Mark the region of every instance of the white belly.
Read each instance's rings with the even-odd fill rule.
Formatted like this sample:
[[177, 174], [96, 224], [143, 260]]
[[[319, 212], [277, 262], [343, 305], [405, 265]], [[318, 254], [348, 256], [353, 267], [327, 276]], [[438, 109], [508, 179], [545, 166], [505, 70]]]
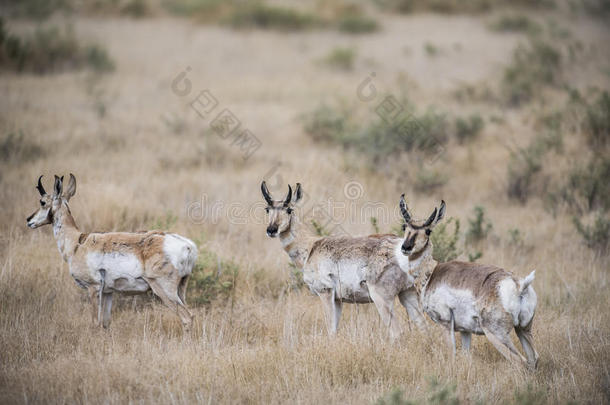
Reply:
[[483, 334], [480, 324], [480, 316], [476, 304], [476, 299], [469, 290], [456, 289], [445, 285], [442, 285], [429, 292], [427, 290], [422, 301], [424, 311], [436, 322], [445, 323], [451, 322], [451, 312], [452, 310], [455, 324], [455, 330]]
[[143, 272], [143, 268], [139, 259], [133, 253], [115, 252], [107, 253], [89, 253], [87, 257], [87, 265], [92, 272], [94, 277], [101, 281], [102, 270], [105, 270], [104, 284], [105, 282], [105, 291], [114, 291], [138, 293], [147, 291], [150, 288], [147, 282], [142, 278]]
[[371, 302], [368, 288], [365, 281], [364, 274], [365, 267], [358, 261], [342, 261], [337, 263], [330, 261], [325, 261], [315, 268], [306, 268], [304, 272], [304, 282], [309, 286], [311, 291], [317, 294], [325, 292], [335, 291], [336, 298], [349, 303], [367, 303]]

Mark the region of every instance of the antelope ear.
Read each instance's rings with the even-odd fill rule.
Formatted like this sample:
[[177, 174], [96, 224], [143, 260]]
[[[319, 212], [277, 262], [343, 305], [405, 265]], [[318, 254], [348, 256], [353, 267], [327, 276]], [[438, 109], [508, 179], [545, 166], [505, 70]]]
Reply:
[[67, 201], [69, 201], [71, 197], [75, 195], [76, 189], [76, 181], [75, 176], [71, 173], [70, 172], [70, 177], [67, 189], [64, 193], [63, 196]]
[[55, 199], [60, 197], [62, 193], [63, 187], [63, 175], [61, 178], [56, 175], [55, 176], [54, 189], [53, 198]]
[[294, 204], [300, 201], [302, 197], [302, 190], [301, 183], [296, 183], [295, 198]]

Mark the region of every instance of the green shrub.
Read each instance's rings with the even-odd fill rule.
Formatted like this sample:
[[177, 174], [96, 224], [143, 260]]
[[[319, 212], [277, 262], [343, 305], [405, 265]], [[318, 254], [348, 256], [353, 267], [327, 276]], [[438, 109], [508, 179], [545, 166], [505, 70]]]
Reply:
[[590, 248], [602, 254], [608, 253], [610, 246], [610, 218], [600, 213], [598, 213], [592, 225], [584, 225], [579, 218], [575, 217], [572, 220], [577, 231], [581, 236], [586, 245]]
[[504, 71], [502, 83], [502, 92], [507, 103], [513, 106], [517, 106], [530, 101], [533, 97], [535, 92], [540, 89], [543, 85], [555, 85], [559, 84], [559, 78], [561, 71], [561, 52], [551, 45], [539, 39], [530, 39], [529, 43], [519, 45], [513, 53], [513, 59], [511, 63]]
[[507, 194], [509, 198], [517, 200], [522, 203], [525, 203], [531, 195], [536, 175], [542, 171], [542, 153], [539, 149], [529, 148], [519, 148], [511, 154], [507, 170], [508, 183], [507, 184]]
[[354, 123], [349, 120], [349, 111], [341, 111], [324, 106], [305, 116], [305, 132], [315, 140], [331, 142], [356, 151], [370, 158], [374, 163], [405, 152], [416, 151], [428, 154], [438, 152], [439, 145], [444, 145], [448, 139], [448, 123], [446, 115], [430, 109], [422, 115], [413, 115], [403, 114], [393, 122], [387, 122], [380, 118], [371, 122], [359, 129]]
[[479, 114], [474, 114], [466, 118], [459, 117], [455, 119], [455, 130], [456, 136], [459, 142], [462, 143], [476, 138], [483, 128], [484, 126], [484, 122], [482, 118]]
[[466, 232], [466, 241], [470, 243], [475, 243], [484, 240], [492, 230], [492, 225], [490, 221], [485, 218], [485, 209], [481, 206], [476, 206], [474, 209], [474, 217], [468, 219], [469, 228]]
[[594, 150], [605, 146], [610, 143], [610, 92], [604, 91], [595, 102], [589, 105], [586, 105], [586, 117], [584, 121], [584, 129], [589, 138], [589, 143]]
[[433, 44], [429, 42], [426, 42], [424, 45], [424, 49], [426, 53], [427, 56], [432, 56], [430, 57], [437, 56], [439, 53], [439, 48]]
[[233, 28], [251, 28], [274, 29], [285, 31], [294, 31], [307, 29], [321, 24], [321, 21], [314, 15], [305, 13], [289, 8], [268, 5], [261, 3], [247, 3], [240, 6], [236, 6], [233, 10], [227, 21]]
[[217, 299], [227, 298], [230, 294], [234, 287], [239, 270], [238, 266], [232, 262], [222, 260], [215, 254], [207, 250], [200, 250], [198, 259], [191, 276], [187, 291], [187, 301], [192, 305], [200, 305], [209, 304]]
[[39, 146], [27, 139], [22, 131], [17, 131], [15, 132], [10, 132], [0, 139], [0, 161], [4, 162], [21, 163], [32, 161], [34, 161], [44, 156], [44, 150]]
[[586, 166], [576, 167], [571, 170], [567, 175], [566, 181], [559, 190], [551, 194], [551, 202], [555, 203], [564, 202], [574, 211], [581, 214], [597, 209], [607, 212], [610, 208], [610, 157], [592, 159]]
[[87, 66], [98, 72], [108, 72], [114, 70], [114, 64], [105, 50], [97, 45], [88, 45], [83, 47], [78, 41], [72, 29], [68, 28], [61, 30], [57, 27], [43, 28], [38, 28], [32, 36], [22, 38], [8, 32], [0, 21], [0, 67], [11, 70], [22, 71], [28, 71], [40, 74], [81, 68]]
[[0, 7], [5, 15], [16, 18], [29, 18], [37, 20], [43, 20], [49, 18], [55, 11], [65, 11], [70, 10], [71, 0], [9, 0], [0, 2]]
[[351, 34], [371, 33], [376, 31], [379, 29], [379, 25], [376, 20], [366, 16], [358, 14], [351, 14], [340, 18], [337, 24], [339, 31], [344, 32]]
[[356, 56], [356, 52], [353, 48], [348, 48], [336, 47], [324, 58], [324, 62], [330, 67], [346, 71], [352, 70], [353, 68]]
[[304, 130], [314, 141], [318, 141], [343, 144], [343, 139], [352, 128], [348, 118], [347, 112], [324, 105], [322, 105], [309, 114], [304, 117]]
[[436, 170], [430, 170], [423, 168], [417, 171], [415, 179], [414, 186], [415, 191], [420, 192], [426, 194], [431, 194], [437, 191], [441, 188], [446, 184], [448, 180], [448, 176], [445, 175]]
[[[439, 262], [447, 262], [453, 260], [458, 257], [461, 253], [457, 245], [460, 238], [460, 223], [459, 219], [450, 218], [446, 221], [437, 225], [431, 234], [430, 238], [433, 245], [433, 258]], [[449, 224], [454, 223], [453, 232], [449, 232]]]
[[530, 34], [536, 34], [542, 31], [542, 26], [524, 15], [503, 15], [489, 26], [495, 31], [502, 32], [522, 32]]
[[122, 12], [127, 15], [138, 18], [143, 17], [149, 14], [150, 10], [148, 4], [145, 0], [131, 0], [122, 8]]

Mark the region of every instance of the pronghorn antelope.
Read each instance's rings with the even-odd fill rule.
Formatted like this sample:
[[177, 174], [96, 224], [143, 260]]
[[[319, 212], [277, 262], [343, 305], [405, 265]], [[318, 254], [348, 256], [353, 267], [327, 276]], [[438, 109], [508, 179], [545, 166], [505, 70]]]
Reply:
[[80, 287], [87, 289], [91, 302], [91, 313], [93, 322], [102, 324], [104, 328], [109, 327], [113, 293], [118, 292], [132, 294], [144, 293], [150, 289], [171, 309], [181, 318], [185, 331], [189, 331], [193, 317], [185, 305], [185, 296], [188, 280], [197, 257], [197, 248], [193, 242], [179, 235], [166, 233], [159, 231], [149, 231], [134, 233], [117, 232], [105, 233], [83, 233], [77, 227], [68, 205], [69, 200], [76, 193], [76, 179], [71, 173], [67, 189], [63, 192], [63, 177], [55, 176], [54, 190], [52, 195], [47, 194], [41, 182], [42, 176], [38, 179], [37, 188], [40, 194], [40, 208], [27, 219], [27, 225], [32, 229], [51, 223], [59, 251], [64, 259], [69, 265], [70, 273]]
[[297, 182], [294, 198], [291, 186], [288, 186], [288, 194], [282, 201], [273, 200], [264, 180], [261, 185], [261, 190], [267, 205], [266, 210], [269, 215], [269, 223], [266, 234], [270, 237], [279, 237], [283, 247], [295, 265], [303, 271], [303, 279], [313, 293], [317, 294], [322, 300], [329, 325], [329, 332], [335, 335], [339, 322], [343, 303], [374, 303], [384, 323], [390, 330], [390, 336], [393, 340], [399, 335], [400, 329], [397, 321], [393, 319], [393, 304], [396, 296], [419, 327], [424, 326], [424, 320], [419, 308], [412, 277], [401, 270], [397, 260], [407, 261], [400, 252], [401, 238], [394, 235], [373, 235], [362, 237], [327, 237], [317, 238], [306, 235], [294, 212], [294, 206], [302, 197], [301, 185]]
[[[401, 251], [408, 259], [407, 266], [402, 266], [403, 271], [415, 278], [415, 283], [423, 310], [433, 321], [442, 325], [446, 328], [449, 341], [455, 355], [455, 330], [461, 333], [462, 347], [469, 351], [472, 333], [485, 335], [501, 354], [509, 360], [525, 363], [535, 369], [538, 359], [538, 355], [534, 348], [531, 330], [537, 301], [537, 296], [531, 284], [534, 279], [535, 270], [523, 279], [518, 279], [511, 273], [494, 266], [466, 262], [454, 261], [439, 264], [432, 257], [433, 246], [429, 239], [435, 225], [443, 218], [445, 211], [445, 202], [441, 202], [440, 208], [436, 208], [427, 220], [423, 222], [414, 221], [409, 212], [403, 195], [400, 200], [400, 209], [405, 221], [405, 233]], [[510, 339], [510, 333], [512, 329], [516, 331], [527, 357], [520, 354]]]

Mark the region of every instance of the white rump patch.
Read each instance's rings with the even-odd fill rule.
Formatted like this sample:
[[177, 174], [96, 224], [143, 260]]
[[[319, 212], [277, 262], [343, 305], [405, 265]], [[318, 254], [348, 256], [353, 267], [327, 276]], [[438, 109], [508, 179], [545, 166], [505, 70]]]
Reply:
[[519, 288], [517, 284], [512, 278], [506, 278], [498, 283], [498, 293], [502, 306], [511, 316], [513, 320], [513, 325], [518, 325], [519, 314], [521, 307], [519, 292]]
[[180, 276], [182, 277], [190, 274], [197, 258], [197, 247], [192, 241], [177, 234], [166, 234], [164, 238], [163, 251], [172, 264], [178, 271]]

